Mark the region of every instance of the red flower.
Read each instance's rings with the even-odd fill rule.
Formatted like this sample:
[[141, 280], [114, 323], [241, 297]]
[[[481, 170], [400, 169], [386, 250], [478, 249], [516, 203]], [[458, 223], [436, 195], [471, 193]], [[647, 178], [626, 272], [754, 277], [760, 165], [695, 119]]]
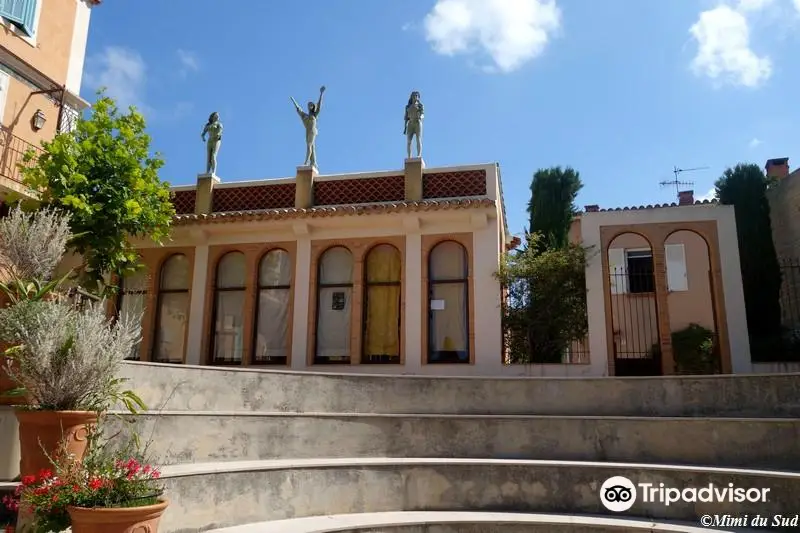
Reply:
[[91, 479], [90, 479], [88, 484], [90, 489], [94, 490], [98, 490], [99, 489], [103, 486], [103, 482], [101, 479], [97, 478], [93, 478]]
[[22, 477], [22, 478], [21, 482], [23, 486], [29, 486], [34, 484], [37, 480], [36, 476], [27, 475], [27, 476]]
[[51, 470], [45, 469], [41, 469], [38, 475], [38, 477], [42, 480], [46, 480], [50, 479], [53, 475]]

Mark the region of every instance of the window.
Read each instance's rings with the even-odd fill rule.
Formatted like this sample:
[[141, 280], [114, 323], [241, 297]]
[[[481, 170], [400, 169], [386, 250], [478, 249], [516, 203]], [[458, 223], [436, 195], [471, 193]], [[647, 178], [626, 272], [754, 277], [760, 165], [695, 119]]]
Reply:
[[[120, 289], [117, 307], [117, 317], [121, 320], [141, 320], [145, 309], [149, 278], [145, 270], [140, 270], [120, 281]], [[140, 342], [133, 347], [131, 355], [126, 359], [133, 360], [140, 360]]]
[[654, 267], [652, 254], [651, 250], [641, 251], [628, 250], [626, 253], [626, 261], [629, 293], [651, 293], [655, 292], [655, 286]]
[[314, 364], [350, 364], [353, 275], [353, 259], [349, 250], [340, 246], [329, 249], [322, 254], [318, 264], [316, 340]]
[[39, 13], [39, 6], [37, 5], [42, 0], [0, 0], [0, 16], [8, 22], [12, 24], [23, 33], [26, 37], [34, 37], [36, 29], [36, 25]]
[[469, 363], [468, 306], [468, 260], [466, 251], [461, 244], [451, 241], [445, 241], [436, 245], [430, 252], [428, 266], [429, 285], [428, 290], [428, 363]]
[[291, 260], [288, 252], [281, 249], [276, 249], [268, 252], [262, 259], [259, 266], [258, 293], [253, 364], [275, 364], [284, 365], [288, 363], [289, 349], [289, 334], [291, 283]]
[[10, 81], [10, 77], [8, 73], [0, 70], [0, 124], [4, 124], [5, 107], [6, 109], [9, 87]]
[[173, 363], [182, 363], [184, 358], [186, 335], [190, 301], [190, 287], [189, 262], [186, 256], [182, 254], [175, 254], [168, 258], [162, 266], [159, 275], [159, 284], [157, 302], [156, 330], [154, 339], [153, 360], [158, 362]]
[[402, 261], [400, 252], [393, 245], [381, 244], [371, 249], [366, 257], [365, 265], [364, 314], [363, 318], [362, 363], [400, 363], [400, 337], [401, 281]]
[[231, 252], [224, 255], [217, 264], [215, 281], [213, 318], [214, 328], [212, 343], [211, 364], [221, 364], [226, 365], [242, 363], [244, 350], [244, 313], [246, 294], [246, 259], [244, 254], [240, 252]]
[[667, 278], [668, 290], [673, 292], [688, 291], [688, 277], [684, 244], [665, 244], [665, 256], [667, 272]]

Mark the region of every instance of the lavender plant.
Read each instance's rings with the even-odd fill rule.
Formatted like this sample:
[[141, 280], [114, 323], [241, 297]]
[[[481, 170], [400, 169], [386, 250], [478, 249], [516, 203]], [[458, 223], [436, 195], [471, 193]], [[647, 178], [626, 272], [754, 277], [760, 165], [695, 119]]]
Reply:
[[[17, 209], [0, 222], [0, 269], [11, 279], [0, 286], [12, 302], [0, 311], [0, 343], [10, 347], [1, 353], [7, 356], [5, 372], [18, 385], [17, 394], [27, 394], [33, 406], [37, 409], [103, 411], [120, 402], [133, 413], [145, 407], [135, 393], [123, 389], [124, 380], [118, 377], [123, 362], [140, 339], [140, 317], [124, 317], [119, 320], [107, 319], [105, 301], [88, 302], [58, 291], [65, 278], [50, 280], [62, 258], [71, 235], [67, 225], [68, 217], [52, 210], [42, 210], [29, 215]], [[58, 296], [45, 298], [49, 294]]]

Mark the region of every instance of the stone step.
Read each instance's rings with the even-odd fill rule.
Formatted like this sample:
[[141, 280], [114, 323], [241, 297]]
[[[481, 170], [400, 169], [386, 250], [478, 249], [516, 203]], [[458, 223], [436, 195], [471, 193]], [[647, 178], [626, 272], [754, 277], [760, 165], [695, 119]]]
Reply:
[[605, 509], [600, 499], [600, 489], [604, 481], [614, 476], [624, 476], [634, 484], [647, 483], [656, 488], [707, 488], [711, 483], [718, 490], [733, 488], [751, 489], [760, 494], [766, 490], [766, 501], [673, 502], [669, 505], [649, 498], [639, 488], [635, 504], [621, 516], [657, 521], [679, 521], [697, 524], [704, 514], [755, 515], [795, 514], [800, 506], [800, 473], [740, 469], [622, 463], [479, 459], [340, 458], [203, 463], [168, 466], [163, 471], [166, 490], [171, 504], [162, 521], [161, 533], [181, 533], [292, 518], [357, 513], [404, 511], [478, 511], [575, 514], [620, 516]]
[[502, 378], [410, 376], [278, 371], [249, 368], [237, 369], [136, 362], [126, 363], [123, 373], [151, 409], [206, 411], [217, 410], [238, 411], [403, 413], [458, 414], [531, 414], [554, 415], [800, 417], [800, 374], [742, 375], [639, 378]]
[[259, 523], [214, 530], [208, 533], [440, 533], [613, 533], [628, 531], [683, 533], [732, 532], [756, 531], [752, 529], [702, 527], [698, 524], [686, 524], [675, 522], [656, 522], [648, 520], [599, 516], [456, 511], [415, 511], [333, 515], [301, 518]]
[[[692, 418], [592, 417], [565, 417], [526, 415], [407, 415], [385, 414], [222, 412], [165, 411], [137, 417], [135, 427], [144, 440], [149, 442], [150, 452], [163, 464], [243, 460], [357, 457], [501, 458], [563, 460], [661, 462], [683, 464], [793, 469], [800, 465], [800, 419]], [[109, 434], [117, 433], [120, 423], [113, 416]]]

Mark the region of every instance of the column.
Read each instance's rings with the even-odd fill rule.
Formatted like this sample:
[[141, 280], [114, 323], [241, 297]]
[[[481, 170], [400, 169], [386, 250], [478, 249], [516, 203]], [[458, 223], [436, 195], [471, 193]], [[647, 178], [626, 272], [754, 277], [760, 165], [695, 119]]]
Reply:
[[209, 249], [208, 245], [197, 245], [195, 249], [193, 273], [192, 280], [186, 353], [186, 363], [192, 365], [200, 365], [204, 363], [204, 358], [202, 353], [202, 339], [204, 338], [203, 325], [207, 279]]
[[313, 193], [314, 179], [317, 174], [317, 168], [310, 166], [298, 166], [296, 172], [295, 208], [300, 209], [307, 209], [313, 207]]
[[422, 308], [425, 304], [422, 295], [422, 245], [421, 234], [417, 225], [416, 229], [407, 227], [405, 243], [405, 260], [404, 285], [405, 299], [404, 350], [405, 360], [404, 371], [413, 374], [421, 373], [422, 343], [422, 320], [426, 320], [428, 313]]
[[307, 368], [307, 357], [308, 343], [314, 332], [308, 331], [308, 327], [311, 265], [311, 240], [306, 227], [306, 233], [296, 230], [296, 234], [299, 233], [296, 248], [293, 306], [292, 329], [292, 346], [291, 369], [300, 370]]

